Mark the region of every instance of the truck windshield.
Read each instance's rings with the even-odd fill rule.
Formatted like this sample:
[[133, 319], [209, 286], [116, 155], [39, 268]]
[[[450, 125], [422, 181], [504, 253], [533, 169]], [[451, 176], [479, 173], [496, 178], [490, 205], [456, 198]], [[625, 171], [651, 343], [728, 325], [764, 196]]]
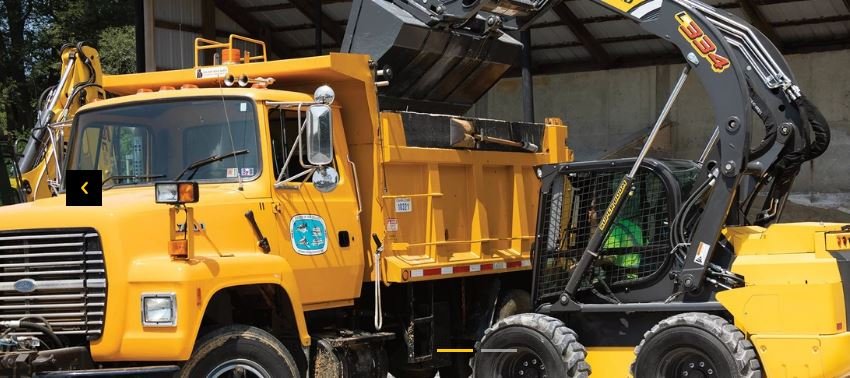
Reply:
[[210, 99], [187, 99], [132, 104], [88, 111], [77, 115], [72, 149], [69, 155], [68, 169], [101, 171], [105, 188], [117, 185], [149, 184], [155, 181], [173, 180], [191, 164], [201, 160], [239, 150], [248, 150], [243, 153], [228, 156], [198, 167], [191, 179], [203, 182], [236, 182], [240, 176], [248, 182], [260, 175], [260, 167], [257, 118], [253, 100], [241, 98]]

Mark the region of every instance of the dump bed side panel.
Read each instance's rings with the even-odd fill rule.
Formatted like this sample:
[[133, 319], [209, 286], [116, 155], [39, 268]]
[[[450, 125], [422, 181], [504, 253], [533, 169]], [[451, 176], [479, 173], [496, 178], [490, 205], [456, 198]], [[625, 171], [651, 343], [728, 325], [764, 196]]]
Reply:
[[[539, 184], [534, 172], [535, 165], [559, 161], [569, 161], [573, 157], [566, 147], [566, 127], [557, 119], [547, 120], [547, 124], [514, 123], [491, 120], [465, 119], [476, 124], [477, 130], [508, 139], [533, 141], [542, 147], [538, 153], [497, 151], [491, 149], [503, 149], [482, 145], [469, 149], [457, 149], [449, 147], [447, 132], [440, 132], [451, 120], [452, 116], [398, 112], [382, 112], [380, 146], [377, 151], [377, 191], [372, 196], [371, 229], [385, 240], [385, 279], [391, 282], [404, 282], [530, 269], [530, 251], [534, 235]], [[429, 134], [429, 128], [438, 131]]]

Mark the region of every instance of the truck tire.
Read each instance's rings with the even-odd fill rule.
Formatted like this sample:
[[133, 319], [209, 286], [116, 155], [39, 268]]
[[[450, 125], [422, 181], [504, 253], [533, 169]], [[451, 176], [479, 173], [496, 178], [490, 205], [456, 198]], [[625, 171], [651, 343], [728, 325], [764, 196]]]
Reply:
[[281, 378], [298, 377], [298, 369], [294, 359], [281, 342], [267, 332], [255, 327], [240, 325], [230, 325], [212, 331], [201, 338], [198, 342], [189, 361], [184, 364], [179, 375], [184, 378], [209, 377], [219, 375], [224, 377], [241, 375], [245, 377]]
[[496, 310], [494, 317], [494, 323], [509, 316], [524, 313], [531, 312], [532, 306], [530, 294], [527, 291], [519, 289], [511, 289], [503, 292], [497, 303]]
[[[542, 314], [525, 313], [508, 317], [499, 321], [486, 331], [481, 341], [476, 344], [476, 352], [473, 362], [473, 376], [485, 378], [507, 378], [523, 376], [542, 377], [589, 377], [591, 370], [586, 361], [587, 351], [577, 340], [577, 335], [559, 320]], [[513, 352], [486, 352], [487, 349], [517, 349]]]
[[631, 373], [637, 377], [656, 378], [689, 376], [761, 378], [763, 374], [755, 349], [752, 344], [739, 329], [721, 317], [704, 313], [683, 313], [664, 319], [644, 334], [644, 338], [635, 350], [636, 358], [631, 367]]

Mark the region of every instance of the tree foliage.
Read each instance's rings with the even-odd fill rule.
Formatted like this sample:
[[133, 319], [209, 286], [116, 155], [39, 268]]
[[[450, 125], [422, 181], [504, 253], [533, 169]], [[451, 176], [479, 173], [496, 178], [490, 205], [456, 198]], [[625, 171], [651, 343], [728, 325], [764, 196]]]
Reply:
[[37, 113], [36, 104], [41, 92], [58, 81], [60, 74], [59, 48], [64, 44], [86, 41], [96, 47], [105, 48], [101, 53], [104, 69], [110, 73], [122, 73], [133, 72], [135, 68], [135, 40], [134, 36], [135, 2], [122, 0], [1, 0], [0, 5], [0, 130], [7, 130], [17, 134], [23, 134], [33, 126]]
[[109, 74], [118, 74], [135, 72], [136, 68], [135, 33], [135, 26], [131, 25], [110, 27], [105, 29], [100, 33], [99, 38], [98, 49], [100, 54], [103, 72]]

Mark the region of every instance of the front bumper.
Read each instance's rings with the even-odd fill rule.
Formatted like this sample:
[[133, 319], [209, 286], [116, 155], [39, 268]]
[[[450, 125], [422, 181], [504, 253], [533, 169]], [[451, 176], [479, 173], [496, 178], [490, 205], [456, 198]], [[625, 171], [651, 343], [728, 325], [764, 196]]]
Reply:
[[0, 376], [7, 377], [19, 377], [23, 376], [42, 377], [103, 377], [128, 376], [171, 377], [180, 369], [175, 365], [130, 367], [103, 369], [96, 369], [88, 349], [82, 346], [37, 351], [4, 352], [0, 354]]

